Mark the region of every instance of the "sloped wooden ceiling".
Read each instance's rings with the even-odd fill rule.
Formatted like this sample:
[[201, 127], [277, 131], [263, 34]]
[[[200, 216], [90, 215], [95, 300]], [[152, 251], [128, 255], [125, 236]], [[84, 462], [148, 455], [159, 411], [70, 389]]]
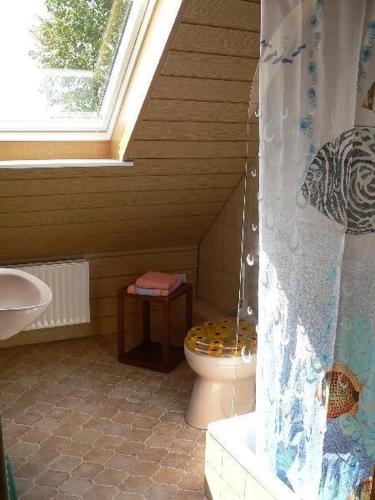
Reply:
[[[125, 159], [135, 160], [135, 169], [149, 169], [155, 183], [168, 167], [176, 198], [186, 199], [186, 192], [190, 191], [188, 203], [195, 203], [195, 217], [188, 217], [192, 243], [198, 243], [204, 235], [239, 181], [244, 171], [246, 151], [248, 101], [252, 79], [256, 70], [259, 52], [260, 3], [256, 1], [232, 0], [185, 0], [181, 8], [180, 16], [171, 34], [167, 50], [160, 64], [125, 152]], [[256, 156], [258, 149], [258, 124], [254, 121], [250, 126], [249, 156]]]
[[[181, 15], [172, 33], [167, 52], [158, 70], [125, 153], [126, 158], [135, 160], [137, 165], [173, 158], [176, 172], [192, 171], [190, 165], [194, 164], [198, 168], [204, 165], [206, 173], [221, 175], [224, 182], [225, 175], [240, 174], [243, 170], [246, 151], [246, 126], [250, 84], [256, 68], [259, 52], [260, 3], [256, 1], [234, 0], [184, 0]], [[256, 155], [258, 146], [258, 130], [255, 122], [251, 127], [250, 154]], [[233, 175], [231, 186], [235, 185], [239, 175]]]

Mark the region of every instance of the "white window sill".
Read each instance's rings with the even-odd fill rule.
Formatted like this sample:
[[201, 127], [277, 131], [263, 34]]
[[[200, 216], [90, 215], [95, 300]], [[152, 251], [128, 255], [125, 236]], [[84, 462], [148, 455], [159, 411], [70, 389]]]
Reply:
[[4, 168], [11, 169], [16, 169], [23, 168], [21, 169], [44, 168], [72, 168], [109, 167], [133, 167], [133, 161], [123, 161], [108, 159], [72, 159], [58, 160], [52, 159], [50, 160], [22, 160], [0, 161], [0, 169]]

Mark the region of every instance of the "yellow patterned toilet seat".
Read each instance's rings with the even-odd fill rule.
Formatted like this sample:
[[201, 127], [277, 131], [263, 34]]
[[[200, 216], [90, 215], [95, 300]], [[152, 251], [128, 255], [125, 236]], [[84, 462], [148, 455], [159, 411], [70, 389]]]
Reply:
[[233, 319], [224, 319], [214, 322], [207, 321], [190, 329], [185, 339], [185, 347], [190, 351], [215, 357], [236, 357], [241, 356], [243, 347], [248, 348], [251, 354], [256, 353], [257, 347], [257, 338], [255, 326], [240, 318], [237, 327], [237, 320]]

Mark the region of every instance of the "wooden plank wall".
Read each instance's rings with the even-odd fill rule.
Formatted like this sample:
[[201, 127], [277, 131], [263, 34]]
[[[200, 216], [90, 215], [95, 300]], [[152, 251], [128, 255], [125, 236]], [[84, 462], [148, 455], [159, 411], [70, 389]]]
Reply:
[[[198, 278], [197, 293], [198, 297], [231, 315], [237, 307], [240, 278], [242, 223], [244, 202], [244, 184], [243, 179], [230, 197], [203, 240], [200, 245], [199, 252]], [[244, 242], [244, 253], [258, 254], [258, 232], [250, 229], [252, 224], [258, 225], [258, 217], [257, 202], [258, 178], [248, 175], [248, 179], [245, 212], [247, 232]], [[246, 268], [246, 297], [255, 311], [257, 308], [258, 268], [257, 261], [254, 266]]]
[[[114, 297], [117, 286], [151, 267], [169, 271], [188, 271], [190, 280], [195, 281], [198, 246], [239, 181], [244, 169], [246, 153], [246, 120], [250, 85], [257, 62], [259, 41], [259, 3], [255, 1], [231, 0], [184, 0], [182, 17], [173, 30], [171, 42], [153, 82], [127, 150], [127, 157], [136, 161], [134, 167], [27, 169], [0, 169], [0, 264], [42, 261], [90, 256], [94, 273], [92, 279], [92, 298], [93, 320], [91, 325], [23, 334], [13, 341], [20, 343], [33, 339], [42, 340], [114, 331]], [[254, 156], [258, 149], [258, 133], [256, 123], [251, 125], [250, 152]], [[98, 281], [106, 285], [98, 289]]]
[[[116, 290], [125, 284], [132, 282], [141, 274], [151, 268], [169, 272], [185, 272], [190, 283], [196, 284], [197, 252], [197, 247], [179, 247], [175, 248], [169, 248], [98, 255], [87, 255], [83, 252], [79, 256], [90, 260], [90, 300], [91, 322], [86, 324], [23, 332], [6, 341], [1, 341], [0, 348], [12, 346], [86, 336], [98, 334], [108, 334], [116, 331]], [[128, 300], [125, 321], [125, 328], [128, 341], [127, 347], [131, 348], [141, 339], [140, 309]], [[160, 332], [160, 312], [155, 308], [153, 318], [153, 330], [157, 336]], [[177, 323], [181, 305], [177, 304], [176, 310], [172, 319]], [[50, 249], [46, 248], [46, 257]]]
[[[136, 165], [143, 159], [156, 159], [162, 164], [171, 159], [189, 172], [193, 165], [209, 173], [221, 166], [220, 172], [216, 171], [215, 177], [219, 182], [232, 181], [230, 193], [236, 188], [244, 172], [246, 159], [251, 163], [258, 151], [258, 123], [254, 113], [248, 126], [248, 106], [252, 81], [255, 75], [259, 54], [260, 3], [256, 1], [230, 0], [185, 0], [178, 25], [174, 28], [167, 53], [158, 70], [127, 148], [125, 159], [134, 159]], [[237, 305], [239, 271], [240, 219], [235, 219], [242, 200], [238, 189], [227, 205], [221, 205], [211, 226], [201, 242], [199, 255], [198, 294], [200, 298], [229, 313]], [[218, 203], [222, 203], [221, 194], [218, 190]], [[223, 281], [226, 285], [223, 291]]]
[[197, 293], [200, 298], [231, 315], [237, 306], [239, 286], [240, 266], [241, 234], [241, 214], [243, 202], [243, 182], [240, 182], [201, 243], [199, 250], [198, 285]]
[[[237, 184], [244, 170], [244, 159], [246, 155], [247, 119], [250, 85], [256, 69], [259, 53], [260, 4], [256, 1], [230, 0], [185, 0], [179, 20], [174, 28], [165, 56], [156, 74], [127, 148], [125, 158], [138, 161], [142, 158], [163, 160], [172, 158], [176, 160], [176, 165], [189, 167], [193, 158], [196, 164], [205, 165], [207, 170], [219, 163], [224, 166], [219, 177], [235, 179]], [[252, 157], [258, 152], [258, 128], [255, 122], [250, 125], [249, 150]]]
[[237, 174], [226, 176], [213, 173], [227, 167], [219, 163], [208, 167], [195, 162], [188, 173], [186, 164], [179, 169], [178, 163], [166, 161], [159, 165], [157, 161], [142, 160], [134, 167], [110, 168], [0, 169], [0, 262], [15, 262], [49, 258], [61, 258], [86, 254], [131, 251], [142, 249], [198, 244], [237, 181]]
[[39, 160], [56, 159], [97, 159], [110, 158], [110, 141], [0, 141], [0, 161], [20, 160], [41, 159]]
[[[187, 272], [189, 281], [196, 285], [197, 244], [230, 191], [230, 185], [222, 187], [211, 173], [199, 176], [203, 182], [198, 182], [196, 176], [190, 174], [170, 175], [175, 172], [175, 165], [164, 163], [156, 176], [146, 160], [136, 167], [13, 169], [0, 169], [0, 265], [77, 258], [88, 258], [91, 265], [91, 278], [90, 287], [92, 320], [90, 324], [27, 332], [2, 343], [0, 347], [100, 333], [115, 332], [115, 293], [120, 286], [133, 280], [138, 275], [150, 269], [158, 269], [171, 272]], [[139, 333], [138, 311], [131, 311], [128, 324], [135, 334]], [[185, 189], [176, 194], [175, 188], [176, 178], [184, 181]], [[217, 191], [221, 193], [221, 202], [217, 202]], [[212, 190], [216, 194], [213, 201]]]

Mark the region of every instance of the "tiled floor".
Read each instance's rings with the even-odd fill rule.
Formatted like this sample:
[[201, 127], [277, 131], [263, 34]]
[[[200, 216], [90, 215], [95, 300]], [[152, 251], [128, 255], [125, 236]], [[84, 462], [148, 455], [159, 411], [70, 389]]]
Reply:
[[135, 500], [203, 499], [203, 476], [204, 432], [189, 427], [184, 421], [183, 413], [186, 408], [194, 379], [194, 375], [184, 362], [167, 376], [117, 363], [114, 337], [96, 337], [47, 344], [0, 350], [0, 398], [6, 447], [13, 464], [19, 497], [24, 500], [65, 499], [104, 500], [108, 499]]

